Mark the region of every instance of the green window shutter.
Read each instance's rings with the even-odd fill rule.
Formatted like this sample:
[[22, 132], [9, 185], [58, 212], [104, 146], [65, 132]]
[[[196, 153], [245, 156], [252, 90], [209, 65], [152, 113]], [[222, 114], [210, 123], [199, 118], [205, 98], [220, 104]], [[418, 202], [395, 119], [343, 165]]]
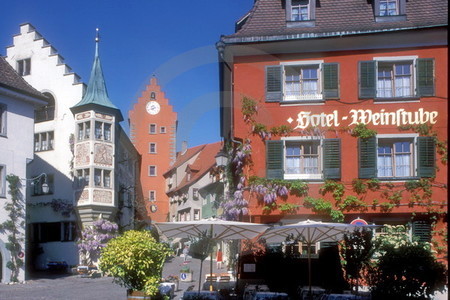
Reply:
[[417, 65], [416, 63], [417, 71], [417, 78], [416, 82], [417, 86], [417, 95], [422, 97], [427, 96], [435, 96], [434, 77], [434, 59], [417, 59]]
[[435, 162], [436, 158], [435, 141], [435, 137], [418, 137], [417, 140], [418, 163], [417, 170], [417, 176], [422, 177], [435, 177]]
[[359, 61], [359, 98], [363, 99], [364, 98], [376, 98], [376, 61]]
[[421, 242], [430, 242], [431, 240], [431, 224], [427, 221], [414, 221], [412, 224], [412, 235], [417, 238]]
[[282, 79], [282, 66], [266, 66], [266, 81], [265, 85], [266, 95], [266, 102], [278, 102], [282, 100], [282, 86], [283, 88]]
[[283, 145], [284, 145], [283, 141], [275, 141], [268, 140], [266, 143], [266, 177], [269, 179], [283, 179], [284, 175], [284, 156]]
[[323, 166], [324, 166], [323, 170], [324, 178], [327, 179], [341, 179], [341, 139], [323, 139]]
[[337, 63], [324, 63], [323, 66], [323, 94], [325, 99], [339, 99], [339, 64]]
[[358, 138], [359, 164], [359, 178], [364, 178], [369, 179], [377, 177], [377, 156], [376, 141], [376, 137], [372, 137], [366, 139]]

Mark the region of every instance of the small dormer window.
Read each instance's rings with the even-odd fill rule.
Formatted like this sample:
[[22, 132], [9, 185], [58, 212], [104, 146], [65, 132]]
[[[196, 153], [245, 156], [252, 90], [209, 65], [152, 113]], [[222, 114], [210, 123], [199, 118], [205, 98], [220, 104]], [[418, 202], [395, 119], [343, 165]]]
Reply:
[[287, 27], [315, 27], [315, 0], [286, 0], [286, 17]]
[[380, 0], [379, 5], [379, 10], [380, 8], [379, 15], [382, 16], [388, 16], [399, 15], [399, 5], [398, 0]]
[[374, 13], [376, 22], [387, 22], [406, 21], [406, 0], [374, 0]]
[[303, 21], [310, 20], [310, 15], [309, 0], [292, 0], [291, 15], [292, 13], [291, 20], [294, 21]]

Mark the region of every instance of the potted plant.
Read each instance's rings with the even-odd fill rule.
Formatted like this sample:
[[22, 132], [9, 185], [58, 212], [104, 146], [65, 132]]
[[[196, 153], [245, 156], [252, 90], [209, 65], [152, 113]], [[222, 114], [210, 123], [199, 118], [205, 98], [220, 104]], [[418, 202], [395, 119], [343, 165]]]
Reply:
[[192, 281], [192, 271], [191, 271], [189, 266], [183, 266], [180, 270], [180, 280], [184, 282], [188, 282]]
[[164, 262], [170, 251], [165, 245], [156, 241], [148, 231], [141, 231], [131, 230], [109, 241], [107, 245], [102, 249], [99, 266], [102, 271], [107, 273], [115, 278], [115, 282], [128, 289], [127, 296], [145, 296], [141, 299], [149, 299], [157, 294], [162, 272]]

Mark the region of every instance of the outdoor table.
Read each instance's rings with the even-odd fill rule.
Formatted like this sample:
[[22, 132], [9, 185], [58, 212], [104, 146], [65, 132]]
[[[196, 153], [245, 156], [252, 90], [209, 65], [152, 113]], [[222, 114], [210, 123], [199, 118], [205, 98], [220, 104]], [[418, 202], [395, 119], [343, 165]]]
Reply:
[[[219, 299], [218, 294], [216, 291], [200, 291], [200, 299], [217, 300]], [[185, 291], [182, 298], [183, 300], [190, 299], [197, 299], [199, 295], [199, 292], [197, 291]]]
[[286, 293], [268, 292], [256, 292], [253, 298], [253, 300], [257, 300], [272, 299], [286, 300], [288, 299], [288, 295]]
[[252, 300], [257, 292], [268, 292], [270, 291], [267, 285], [263, 284], [250, 284], [245, 287], [244, 292], [243, 299], [246, 300]]
[[319, 299], [321, 295], [323, 295], [326, 291], [326, 290], [317, 286], [312, 286], [311, 289], [311, 297], [309, 297], [309, 288], [308, 286], [304, 286], [300, 291], [299, 295], [301, 299]]
[[330, 300], [346, 300], [363, 299], [368, 299], [362, 296], [360, 296], [349, 294], [329, 294], [327, 298], [325, 299]]

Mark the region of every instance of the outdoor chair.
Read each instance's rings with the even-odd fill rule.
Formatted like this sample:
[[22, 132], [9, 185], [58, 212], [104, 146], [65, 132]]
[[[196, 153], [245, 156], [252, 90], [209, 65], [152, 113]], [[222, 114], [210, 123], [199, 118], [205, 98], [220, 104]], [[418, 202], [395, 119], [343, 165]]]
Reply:
[[217, 274], [213, 273], [214, 274], [206, 274], [205, 277], [207, 279], [204, 279], [208, 282], [216, 282], [217, 280]]

